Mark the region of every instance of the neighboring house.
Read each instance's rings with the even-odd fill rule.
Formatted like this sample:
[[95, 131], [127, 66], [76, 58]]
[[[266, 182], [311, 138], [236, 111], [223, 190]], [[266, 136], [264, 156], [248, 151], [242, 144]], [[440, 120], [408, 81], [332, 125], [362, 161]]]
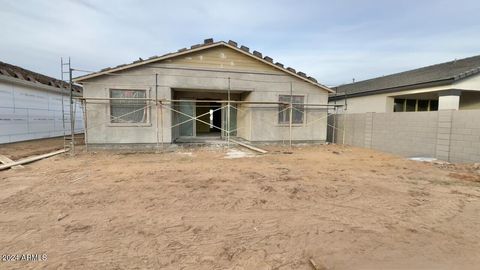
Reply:
[[[70, 132], [69, 101], [69, 85], [62, 81], [6, 63], [0, 62], [0, 143], [6, 143], [59, 136], [63, 136], [64, 132]], [[76, 108], [76, 123], [75, 132], [81, 132], [83, 131], [82, 113], [79, 101], [75, 102]], [[81, 96], [82, 90], [80, 86], [74, 86], [74, 93], [76, 97]], [[64, 128], [63, 119], [64, 114], [65, 116], [66, 125]]]
[[[308, 104], [328, 104], [328, 95], [332, 90], [320, 84], [316, 80], [290, 68], [286, 68], [280, 63], [274, 63], [273, 59], [256, 51], [251, 52], [246, 46], [238, 47], [236, 42], [215, 42], [208, 38], [204, 43], [161, 56], [156, 56], [111, 68], [76, 78], [75, 82], [82, 84], [86, 101], [88, 125], [87, 139], [89, 144], [153, 144], [160, 140], [165, 143], [180, 141], [184, 138], [213, 137], [226, 137], [229, 130], [230, 135], [239, 137], [249, 141], [283, 141], [288, 139], [291, 131], [293, 141], [325, 141], [327, 121], [325, 108], [309, 106]], [[294, 106], [291, 129], [289, 111], [283, 103], [293, 102]], [[157, 99], [162, 101], [162, 107], [155, 104]], [[226, 106], [231, 100], [231, 107]]]
[[336, 93], [329, 96], [330, 104], [346, 104], [345, 108], [347, 113], [384, 112], [427, 111], [433, 111], [445, 109], [461, 110], [480, 109], [480, 55], [467, 58], [434, 65], [399, 73], [335, 87]]

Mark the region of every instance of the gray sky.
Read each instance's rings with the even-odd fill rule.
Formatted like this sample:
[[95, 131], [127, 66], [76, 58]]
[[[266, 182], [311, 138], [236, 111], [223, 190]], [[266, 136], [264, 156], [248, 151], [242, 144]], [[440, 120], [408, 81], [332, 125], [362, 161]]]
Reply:
[[480, 1], [461, 0], [453, 1], [386, 1], [248, 1], [206, 0], [198, 1], [82, 0], [0, 0], [0, 60], [55, 77], [60, 77], [60, 57], [72, 57], [73, 66], [78, 69], [95, 70], [169, 52], [201, 42], [206, 38], [212, 37], [216, 40], [234, 40], [310, 75], [329, 86], [350, 82], [354, 77], [357, 81], [423, 66], [480, 54]]

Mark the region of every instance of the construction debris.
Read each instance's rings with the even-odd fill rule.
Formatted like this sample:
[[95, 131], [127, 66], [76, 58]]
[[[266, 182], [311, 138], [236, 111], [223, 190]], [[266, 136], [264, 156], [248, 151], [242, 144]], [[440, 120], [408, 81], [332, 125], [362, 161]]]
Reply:
[[244, 158], [249, 157], [253, 157], [256, 156], [252, 153], [250, 153], [242, 151], [235, 149], [230, 149], [226, 154], [225, 158], [227, 159]]
[[249, 149], [252, 150], [256, 151], [263, 154], [266, 154], [268, 151], [258, 148], [254, 146], [231, 139], [230, 140], [230, 141], [235, 143], [239, 145]]
[[[4, 155], [0, 155], [0, 162], [4, 164], [7, 164], [15, 162], [9, 158], [8, 157]], [[13, 166], [12, 169], [23, 168], [25, 167], [21, 165], [16, 165], [18, 166]]]
[[45, 154], [41, 155], [35, 156], [30, 157], [16, 161], [13, 161], [3, 165], [0, 165], [0, 170], [4, 170], [10, 168], [14, 166], [20, 165], [33, 162], [39, 160], [46, 158], [63, 153], [67, 152], [69, 150], [67, 149], [64, 149], [60, 150]]

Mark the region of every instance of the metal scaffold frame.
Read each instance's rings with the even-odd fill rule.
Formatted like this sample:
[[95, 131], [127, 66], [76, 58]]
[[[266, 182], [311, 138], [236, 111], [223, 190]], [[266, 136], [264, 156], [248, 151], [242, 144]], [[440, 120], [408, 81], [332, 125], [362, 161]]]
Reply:
[[[71, 60], [70, 56], [67, 61], [62, 57], [60, 61], [61, 71], [61, 80], [68, 84], [69, 113], [68, 113], [70, 125], [70, 132], [71, 133], [67, 134], [67, 124], [66, 113], [64, 105], [65, 92], [63, 90], [61, 96], [62, 113], [63, 135], [64, 149], [67, 150], [67, 148], [72, 156], [75, 152], [75, 127], [76, 121], [77, 105], [81, 106], [83, 119], [87, 120], [86, 107], [86, 101], [81, 100], [81, 104], [78, 104], [74, 101], [78, 99], [78, 98], [74, 96], [74, 92], [73, 71], [79, 71], [73, 68], [72, 69]], [[85, 128], [87, 124], [85, 121], [82, 121], [84, 126], [84, 132], [86, 132]], [[68, 76], [68, 82], [65, 77], [65, 76]]]
[[[316, 122], [327, 118], [327, 127], [331, 127], [333, 131], [333, 137], [332, 141], [335, 142], [336, 120], [337, 109], [345, 105], [312, 103], [293, 103], [294, 88], [292, 81], [278, 83], [288, 83], [290, 90], [290, 102], [272, 101], [252, 101], [232, 100], [231, 95], [231, 77], [223, 77], [227, 83], [227, 87], [222, 92], [227, 95], [227, 99], [221, 100], [183, 99], [171, 99], [159, 98], [158, 91], [159, 86], [167, 87], [164, 85], [158, 85], [158, 74], [154, 73], [155, 78], [154, 93], [154, 98], [122, 98], [100, 97], [92, 97], [72, 98], [81, 100], [84, 119], [85, 144], [88, 152], [88, 132], [90, 129], [110, 123], [112, 119], [119, 119], [133, 113], [153, 107], [156, 114], [155, 126], [156, 138], [156, 147], [157, 151], [164, 146], [165, 129], [172, 129], [192, 121], [205, 124], [217, 129], [223, 133], [228, 146], [230, 146], [231, 138], [231, 134], [243, 128], [237, 127], [231, 131], [231, 109], [245, 113], [246, 111], [234, 105], [250, 105], [250, 108], [276, 108], [281, 105], [283, 109], [277, 111], [276, 116], [288, 110], [289, 114], [288, 127], [288, 138], [283, 138], [284, 144], [288, 139], [288, 145], [292, 148], [293, 136], [293, 128], [297, 126], [293, 124], [293, 111], [302, 113], [305, 120], [301, 127], [306, 127]], [[109, 114], [106, 120], [92, 125], [88, 124], [87, 104], [104, 104], [108, 106], [112, 100], [126, 100], [145, 101], [145, 106], [119, 116], [113, 116]], [[209, 112], [198, 115], [190, 115], [175, 108], [175, 104], [181, 104], [182, 102], [198, 104], [207, 103], [217, 103], [221, 105], [213, 111], [222, 110], [226, 110], [226, 122], [220, 127], [204, 121], [200, 118], [212, 112]], [[188, 118], [178, 123], [173, 123], [166, 128], [164, 124], [165, 110]], [[307, 111], [314, 109], [323, 111], [327, 113], [313, 119], [305, 118]], [[149, 75], [138, 75], [106, 74], [114, 76], [138, 76], [145, 77]], [[333, 125], [328, 124], [328, 117], [333, 116]], [[343, 126], [343, 143], [345, 140], [345, 123]], [[71, 71], [89, 72], [84, 70], [71, 69]], [[267, 105], [267, 107], [252, 106], [254, 105]], [[72, 143], [74, 138], [74, 132], [72, 132]], [[260, 118], [259, 121], [268, 121]], [[271, 124], [271, 120], [265, 123]], [[75, 123], [71, 123], [73, 128]]]
[[[88, 130], [108, 123], [113, 119], [120, 119], [128, 115], [153, 107], [157, 114], [155, 127], [157, 140], [156, 144], [157, 150], [164, 145], [164, 131], [166, 128], [171, 129], [193, 121], [203, 123], [219, 130], [225, 134], [224, 137], [229, 147], [231, 134], [241, 129], [241, 126], [231, 130], [230, 116], [230, 110], [246, 111], [232, 105], [233, 104], [272, 105], [282, 105], [286, 107], [276, 112], [277, 115], [287, 110], [290, 111], [288, 127], [289, 130], [288, 143], [291, 148], [293, 137], [292, 128], [293, 130], [292, 115], [293, 111], [297, 111], [303, 114], [307, 113], [306, 107], [322, 108], [322, 111], [326, 111], [325, 115], [307, 121], [301, 126], [305, 127], [329, 117], [335, 115], [337, 108], [343, 105], [314, 104], [296, 103], [291, 102], [261, 101], [252, 101], [222, 100], [183, 100], [159, 99], [156, 97], [155, 99], [149, 98], [79, 98], [82, 102], [84, 116], [85, 144], [88, 151]], [[92, 126], [88, 124], [87, 113], [87, 103], [109, 105], [111, 100], [141, 100], [146, 101], [146, 105], [138, 109], [119, 116], [115, 116], [109, 115], [108, 119]], [[174, 108], [173, 104], [182, 102], [195, 103], [213, 103], [226, 104], [215, 109], [212, 111], [223, 110], [227, 110], [225, 128], [221, 126], [217, 126], [202, 120], [200, 118], [211, 113], [210, 111], [199, 115], [190, 115]], [[173, 123], [167, 127], [164, 126], [164, 110], [181, 115], [188, 118], [178, 123]], [[299, 110], [296, 105], [302, 106], [305, 110]], [[329, 113], [332, 108], [335, 113]], [[329, 125], [335, 130], [335, 125]], [[259, 120], [266, 121], [264, 118]], [[276, 108], [271, 106], [267, 108]]]

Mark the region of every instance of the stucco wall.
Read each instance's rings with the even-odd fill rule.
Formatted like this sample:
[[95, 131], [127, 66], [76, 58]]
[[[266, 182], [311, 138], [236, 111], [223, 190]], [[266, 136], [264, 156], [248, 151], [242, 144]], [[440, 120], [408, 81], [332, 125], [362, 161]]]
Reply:
[[[271, 72], [263, 71], [259, 73], [237, 72], [230, 66], [222, 70], [197, 70], [177, 68], [172, 68], [175, 61], [166, 63], [156, 63], [130, 69], [115, 76], [103, 76], [84, 81], [84, 97], [108, 97], [110, 88], [125, 89], [147, 89], [149, 97], [155, 98], [155, 73], [158, 73], [158, 98], [172, 99], [172, 90], [179, 89], [188, 89], [214, 91], [225, 93], [229, 86], [232, 91], [243, 92], [242, 99], [250, 101], [278, 101], [278, 94], [290, 94], [290, 87], [292, 83], [293, 95], [305, 95], [305, 102], [327, 104], [328, 100], [327, 91], [304, 81], [282, 72]], [[152, 102], [150, 110], [150, 120], [148, 124], [141, 126], [114, 126], [109, 123], [108, 112], [108, 101], [96, 102], [98, 103], [89, 102], [87, 106], [88, 118], [88, 124], [90, 128], [88, 132], [88, 142], [101, 144], [124, 143], [156, 143], [156, 124], [158, 115]], [[277, 105], [270, 108], [260, 108], [256, 105], [243, 105], [239, 107], [244, 111], [238, 113], [237, 123], [238, 129], [238, 136], [251, 141], [280, 141], [287, 138], [288, 127], [277, 125]], [[311, 124], [306, 123], [293, 129], [293, 140], [311, 140], [322, 141], [326, 139], [326, 118]], [[163, 127], [158, 127], [164, 142], [172, 142], [172, 113], [167, 109], [163, 109]], [[309, 110], [304, 118], [312, 120], [325, 113]]]
[[[380, 95], [375, 95], [358, 97], [348, 98], [346, 105], [347, 113], [353, 114], [353, 113], [376, 112], [389, 112], [387, 105], [388, 95], [382, 94], [378, 94]], [[345, 105], [344, 99], [336, 102], [336, 104]], [[344, 108], [339, 108], [339, 112], [344, 112]], [[393, 112], [393, 104], [391, 110]], [[334, 102], [329, 103], [334, 105]]]
[[[443, 91], [451, 89], [455, 89], [464, 90], [460, 99], [460, 110], [480, 109], [480, 75], [476, 75], [468, 78], [457, 81], [452, 84], [443, 86], [427, 87], [395, 92], [378, 94], [366, 96], [352, 97], [348, 97], [347, 102], [347, 113], [358, 113], [375, 112], [380, 113], [389, 112], [393, 112], [393, 101], [395, 96], [399, 96]], [[335, 104], [344, 104], [345, 100], [338, 100]], [[336, 102], [331, 101], [330, 104], [334, 104]]]
[[[247, 105], [251, 113], [251, 141], [278, 141], [289, 140], [290, 134], [290, 130], [289, 125], [282, 124], [278, 124], [278, 106], [274, 105]], [[325, 109], [318, 107], [306, 107], [304, 115], [304, 124], [292, 124], [292, 140], [307, 141], [322, 141], [326, 139], [327, 114]], [[290, 95], [290, 85], [288, 84], [272, 85], [270, 89], [263, 89], [260, 91], [254, 91], [247, 96], [244, 100], [251, 101], [279, 101], [279, 95]], [[303, 95], [305, 103], [316, 104], [328, 104], [328, 96], [323, 92], [304, 83], [293, 83], [293, 95]]]
[[454, 87], [452, 88], [456, 89], [471, 90], [476, 91], [480, 91], [480, 74], [478, 74], [473, 76], [472, 76], [458, 81], [453, 84]]
[[[429, 92], [435, 92], [447, 90], [452, 88], [452, 86], [444, 86], [428, 87], [396, 92], [378, 94], [366, 96], [352, 97], [348, 97], [347, 101], [346, 112], [349, 113], [357, 113], [376, 112], [378, 113], [393, 112], [394, 98], [396, 96], [409, 95], [413, 94], [417, 94]], [[339, 100], [335, 102], [342, 105], [346, 102], [343, 100]], [[329, 104], [334, 104], [336, 103], [330, 100]], [[343, 108], [341, 108], [339, 112], [343, 112]]]
[[[87, 122], [88, 128], [87, 137], [88, 143], [108, 144], [109, 143], [156, 143], [156, 132], [157, 114], [153, 102], [148, 105], [152, 106], [148, 108], [149, 120], [146, 125], [137, 127], [129, 126], [117, 126], [110, 124], [109, 113], [109, 101], [99, 100], [89, 100], [87, 104]], [[120, 89], [142, 89], [147, 90], [147, 97], [155, 98], [155, 76], [149, 75], [147, 76], [107, 76], [100, 79], [93, 80], [84, 84], [84, 97], [93, 98], [109, 98], [109, 88]], [[158, 95], [159, 99], [164, 98], [171, 99], [170, 88], [162, 86], [158, 86]], [[163, 121], [170, 125], [171, 115], [169, 111], [163, 110]], [[171, 136], [170, 128], [163, 131], [164, 139], [168, 141]], [[146, 75], [141, 72], [137, 71], [135, 72], [129, 72], [128, 75]]]

